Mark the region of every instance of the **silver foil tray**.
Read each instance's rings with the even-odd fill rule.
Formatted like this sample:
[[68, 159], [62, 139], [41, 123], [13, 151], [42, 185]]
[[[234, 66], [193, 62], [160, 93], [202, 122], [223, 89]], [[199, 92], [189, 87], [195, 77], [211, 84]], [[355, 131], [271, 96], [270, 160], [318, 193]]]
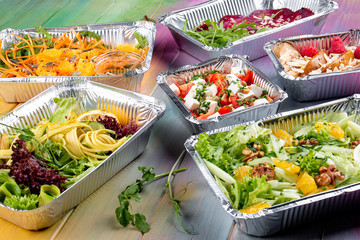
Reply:
[[[165, 107], [164, 103], [151, 97], [84, 80], [69, 80], [52, 87], [22, 105], [11, 112], [0, 118], [0, 122], [12, 126], [20, 128], [27, 126], [33, 126], [44, 118], [48, 118], [56, 109], [57, 107], [53, 100], [54, 97], [64, 98], [71, 97], [75, 97], [80, 104], [80, 108], [84, 111], [96, 109], [100, 109], [109, 111], [117, 115], [123, 124], [133, 119], [141, 127], [134, 135], [93, 170], [73, 185], [67, 189], [51, 202], [39, 208], [32, 210], [16, 210], [0, 203], [0, 217], [17, 225], [25, 229], [32, 230], [41, 229], [52, 225], [59, 219], [69, 210], [76, 206], [144, 151], [148, 141], [153, 124], [164, 115]], [[0, 133], [9, 133], [14, 131], [8, 127], [0, 126]]]
[[[160, 23], [167, 26], [170, 30], [179, 47], [191, 55], [201, 60], [205, 60], [228, 54], [235, 54], [248, 55], [250, 60], [256, 59], [266, 55], [263, 49], [263, 45], [270, 40], [302, 34], [315, 34], [319, 33], [328, 15], [338, 8], [338, 4], [331, 0], [315, 0], [313, 1], [303, 0], [213, 0], [192, 7], [168, 13], [159, 19]], [[182, 31], [186, 22], [186, 29], [193, 30], [205, 20], [210, 19], [217, 22], [222, 16], [230, 14], [232, 15], [236, 14], [247, 15], [251, 14], [254, 10], [263, 9], [271, 9], [288, 8], [295, 11], [303, 7], [308, 8], [314, 12], [314, 15], [271, 30], [242, 38], [222, 48], [209, 47]]]
[[[257, 120], [276, 113], [281, 102], [287, 98], [287, 94], [267, 78], [247, 60], [247, 56], [229, 55], [203, 62], [197, 65], [188, 65], [169, 72], [160, 73], [157, 77], [157, 82], [176, 106], [181, 113], [192, 132], [197, 133], [239, 123], [253, 120]], [[193, 76], [207, 71], [218, 70], [230, 73], [232, 67], [241, 67], [245, 70], [249, 69], [253, 71], [254, 82], [267, 91], [269, 96], [273, 98], [273, 102], [250, 107], [243, 110], [229, 113], [216, 118], [200, 120], [194, 119], [191, 114], [191, 113], [169, 87], [173, 83], [183, 84]]]
[[[0, 99], [9, 102], [24, 102], [51, 86], [63, 81], [71, 79], [86, 79], [129, 90], [136, 91], [139, 89], [144, 73], [149, 69], [151, 61], [153, 50], [156, 32], [155, 24], [147, 21], [137, 21], [133, 22], [124, 22], [104, 24], [98, 24], [78, 26], [45, 28], [51, 35], [58, 37], [67, 32], [69, 36], [73, 36], [72, 29], [76, 32], [84, 30], [92, 31], [98, 34], [104, 41], [108, 45], [113, 48], [121, 44], [136, 44], [137, 42], [134, 33], [136, 32], [146, 37], [149, 45], [149, 49], [145, 61], [144, 67], [140, 69], [135, 69], [128, 72], [123, 76], [93, 76], [85, 77], [79, 76], [75, 77], [67, 76], [46, 76], [6, 78], [0, 78]], [[36, 29], [26, 29], [22, 30], [6, 29], [0, 32], [0, 38], [3, 40], [1, 48], [6, 49], [17, 40], [11, 33], [20, 35], [29, 34], [32, 36], [39, 36]]]
[[[258, 236], [267, 236], [310, 221], [315, 221], [327, 214], [332, 214], [357, 206], [360, 199], [360, 182], [340, 188], [313, 195], [296, 200], [274, 206], [252, 214], [245, 214], [240, 212], [232, 207], [228, 199], [218, 185], [194, 147], [197, 141], [198, 135], [194, 135], [186, 140], [185, 147], [190, 154], [205, 178], [214, 193], [226, 212], [232, 216], [236, 222], [238, 222], [242, 231], [248, 234]], [[297, 131], [296, 126], [314, 121], [328, 112], [333, 111], [345, 112], [349, 114], [356, 114], [355, 122], [360, 123], [360, 94], [350, 97], [310, 107], [297, 110], [280, 113], [260, 120], [267, 127], [273, 130], [278, 129], [282, 129], [288, 131], [292, 134]], [[231, 130], [235, 125], [209, 131], [208, 134], [214, 134]], [[255, 121], [244, 123], [246, 125], [255, 123]]]
[[303, 48], [309, 45], [315, 46], [319, 49], [329, 49], [332, 37], [340, 37], [343, 41], [345, 45], [355, 46], [360, 44], [360, 29], [343, 32], [333, 33], [318, 35], [306, 35], [280, 39], [271, 41], [265, 44], [264, 48], [272, 61], [278, 74], [282, 80], [287, 91], [291, 96], [293, 98], [298, 101], [311, 101], [325, 99], [348, 96], [352, 95], [356, 93], [360, 93], [360, 69], [355, 69], [347, 71], [327, 73], [310, 75], [305, 77], [294, 77], [288, 74], [284, 70], [284, 68], [273, 51], [274, 47], [278, 44], [285, 41], [293, 44], [293, 45], [300, 53]]

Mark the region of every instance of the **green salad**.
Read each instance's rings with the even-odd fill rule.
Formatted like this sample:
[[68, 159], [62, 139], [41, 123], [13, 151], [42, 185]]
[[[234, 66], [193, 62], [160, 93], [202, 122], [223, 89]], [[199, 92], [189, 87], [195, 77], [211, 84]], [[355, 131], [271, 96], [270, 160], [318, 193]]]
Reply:
[[360, 145], [360, 125], [356, 123], [354, 115], [349, 116], [345, 113], [338, 113], [330, 112], [324, 117], [308, 124], [295, 127], [294, 134], [281, 129], [271, 129], [263, 127], [258, 124], [236, 126], [232, 130], [211, 135], [204, 133], [199, 135], [195, 148], [206, 164], [218, 184], [230, 201], [233, 207], [244, 213], [254, 213], [269, 207], [306, 196], [341, 187], [360, 181], [360, 168], [358, 152]]

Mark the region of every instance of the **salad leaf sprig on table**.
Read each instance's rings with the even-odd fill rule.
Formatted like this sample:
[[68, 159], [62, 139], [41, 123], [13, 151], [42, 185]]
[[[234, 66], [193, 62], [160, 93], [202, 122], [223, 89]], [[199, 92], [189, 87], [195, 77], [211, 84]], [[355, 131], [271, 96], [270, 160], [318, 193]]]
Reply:
[[360, 156], [356, 159], [354, 150], [360, 143], [360, 125], [352, 120], [356, 118], [343, 113], [328, 112], [327, 115], [315, 121], [299, 126], [292, 126], [293, 129], [297, 129], [293, 135], [281, 129], [275, 129], [273, 133], [269, 128], [262, 127], [257, 124], [236, 126], [229, 131], [210, 135], [201, 132], [194, 146], [218, 184], [230, 201], [233, 207], [244, 213], [253, 213], [275, 205], [336, 188], [359, 182], [360, 178]]
[[120, 206], [115, 209], [115, 213], [117, 220], [122, 226], [126, 227], [130, 224], [136, 227], [140, 231], [143, 233], [149, 232], [150, 228], [149, 224], [146, 222], [146, 218], [143, 214], [137, 213], [133, 214], [129, 211], [133, 208], [131, 208], [130, 201], [132, 199], [140, 203], [141, 196], [140, 194], [143, 190], [143, 184], [163, 177], [167, 176], [167, 181], [165, 186], [165, 190], [169, 191], [170, 199], [174, 205], [175, 210], [178, 223], [187, 233], [192, 234], [191, 230], [185, 228], [182, 224], [180, 220], [181, 213], [179, 203], [180, 198], [186, 193], [186, 186], [180, 197], [175, 198], [172, 193], [171, 182], [171, 176], [175, 173], [181, 172], [186, 170], [185, 168], [175, 169], [178, 164], [184, 157], [185, 151], [183, 151], [171, 169], [171, 171], [157, 175], [152, 171], [155, 170], [151, 167], [143, 167], [139, 166], [138, 168], [142, 173], [142, 178], [136, 180], [136, 182], [126, 187], [126, 189], [118, 195], [118, 198]]

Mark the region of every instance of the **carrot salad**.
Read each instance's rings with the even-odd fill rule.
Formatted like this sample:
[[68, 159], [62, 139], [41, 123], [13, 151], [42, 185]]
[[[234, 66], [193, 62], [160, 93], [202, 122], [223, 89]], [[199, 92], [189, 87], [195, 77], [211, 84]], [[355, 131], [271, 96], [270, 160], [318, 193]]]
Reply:
[[[94, 69], [94, 59], [103, 54], [112, 51], [127, 51], [137, 53], [145, 58], [148, 50], [148, 44], [146, 38], [138, 34], [134, 34], [139, 43], [136, 45], [120, 45], [113, 48], [106, 45], [101, 37], [95, 33], [90, 31], [82, 31], [76, 32], [71, 29], [72, 37], [69, 32], [65, 32], [59, 37], [54, 37], [40, 27], [38, 31], [43, 37], [34, 37], [27, 34], [22, 36], [14, 34], [11, 34], [18, 38], [18, 42], [12, 44], [11, 48], [0, 50], [0, 78], [40, 76], [92, 76], [97, 75]], [[2, 44], [2, 39], [0, 39], [0, 47]]]

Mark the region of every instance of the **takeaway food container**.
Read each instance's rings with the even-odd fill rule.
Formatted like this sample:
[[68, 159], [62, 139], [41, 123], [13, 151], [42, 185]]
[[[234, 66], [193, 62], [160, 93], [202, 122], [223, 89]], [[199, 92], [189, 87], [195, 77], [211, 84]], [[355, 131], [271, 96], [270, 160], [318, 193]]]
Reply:
[[[97, 109], [105, 110], [116, 114], [123, 125], [133, 119], [140, 127], [138, 131], [122, 145], [104, 160], [94, 169], [62, 193], [51, 202], [33, 210], [16, 210], [0, 203], [0, 217], [17, 225], [25, 229], [32, 230], [41, 229], [52, 225], [68, 211], [77, 205], [143, 152], [147, 144], [153, 124], [164, 115], [165, 107], [164, 103], [151, 97], [85, 80], [68, 80], [50, 88], [25, 103], [11, 112], [0, 118], [1, 123], [14, 127], [22, 128], [35, 125], [44, 118], [48, 118], [58, 107], [53, 100], [54, 97], [62, 98], [75, 97], [82, 111], [87, 111]], [[11, 128], [0, 125], [0, 133], [10, 133], [14, 131]]]

